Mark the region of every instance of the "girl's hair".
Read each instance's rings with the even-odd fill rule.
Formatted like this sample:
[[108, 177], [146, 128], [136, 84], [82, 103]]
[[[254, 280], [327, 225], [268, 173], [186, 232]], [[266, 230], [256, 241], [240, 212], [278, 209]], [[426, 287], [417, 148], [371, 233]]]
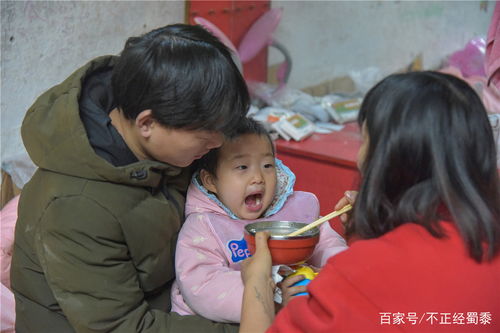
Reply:
[[422, 225], [435, 237], [444, 237], [443, 231], [437, 222], [442, 219], [453, 220], [466, 244], [472, 257], [476, 260], [490, 259], [497, 254], [500, 240], [500, 184], [496, 166], [496, 151], [491, 127], [483, 104], [473, 89], [460, 79], [442, 73], [426, 71], [391, 75], [380, 82], [367, 93], [360, 110], [358, 124], [367, 131], [369, 143], [364, 162], [361, 167], [362, 181], [352, 217], [347, 230], [348, 235], [356, 234], [363, 238], [375, 238], [405, 223], [416, 223]]
[[140, 112], [151, 108], [154, 119], [163, 125], [170, 128], [201, 129], [219, 131], [229, 134], [237, 123], [245, 116], [250, 104], [250, 99], [246, 84], [239, 70], [232, 60], [231, 53], [221, 42], [202, 27], [182, 24], [176, 24], [162, 27], [138, 37], [132, 37], [128, 39], [113, 70], [112, 81], [113, 94], [117, 105], [128, 119], [135, 119]]
[[[263, 125], [259, 122], [251, 118], [245, 118], [237, 124], [234, 130], [230, 135], [226, 137], [226, 142], [229, 141], [230, 142], [244, 135], [253, 134], [266, 137], [271, 147], [273, 155], [275, 155], [275, 151], [273, 142], [268, 132]], [[219, 156], [220, 146], [219, 148], [213, 149], [208, 153], [201, 158], [198, 165], [199, 169], [204, 169], [215, 177], [217, 168]]]

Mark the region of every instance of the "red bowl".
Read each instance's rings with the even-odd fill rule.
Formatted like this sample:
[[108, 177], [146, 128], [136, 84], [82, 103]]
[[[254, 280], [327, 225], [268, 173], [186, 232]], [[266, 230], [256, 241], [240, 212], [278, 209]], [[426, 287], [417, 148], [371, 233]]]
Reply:
[[307, 223], [284, 221], [264, 221], [248, 224], [245, 228], [244, 238], [247, 243], [247, 246], [252, 256], [255, 252], [255, 233], [261, 231], [268, 231], [271, 235], [268, 241], [268, 245], [271, 253], [273, 265], [291, 265], [300, 264], [310, 258], [313, 253], [315, 247], [319, 240], [319, 229], [316, 227], [307, 231], [300, 235], [291, 237], [286, 236], [286, 235], [307, 225]]

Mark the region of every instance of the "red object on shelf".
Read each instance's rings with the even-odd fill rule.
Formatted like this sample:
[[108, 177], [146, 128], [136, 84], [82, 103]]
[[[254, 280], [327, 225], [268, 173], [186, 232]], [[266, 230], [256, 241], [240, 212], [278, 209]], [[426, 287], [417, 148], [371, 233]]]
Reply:
[[[357, 154], [362, 141], [358, 125], [354, 123], [349, 123], [340, 131], [327, 134], [314, 134], [301, 142], [287, 141], [280, 139], [276, 141], [277, 157], [295, 173], [296, 177], [295, 189], [314, 193], [320, 201], [320, 215], [325, 215], [334, 210], [334, 205], [343, 197], [345, 190], [357, 190], [359, 183], [359, 173], [357, 167]], [[331, 224], [337, 232], [343, 235], [344, 231], [338, 217]]]
[[[270, 9], [270, 0], [249, 1], [237, 0], [224, 0], [220, 1], [187, 1], [186, 23], [195, 24], [193, 18], [197, 16], [205, 18], [218, 27], [231, 41], [237, 47], [246, 33], [257, 19]], [[267, 48], [263, 48], [252, 60], [243, 65], [243, 73], [246, 80], [253, 81], [267, 82], [267, 61], [268, 53]]]

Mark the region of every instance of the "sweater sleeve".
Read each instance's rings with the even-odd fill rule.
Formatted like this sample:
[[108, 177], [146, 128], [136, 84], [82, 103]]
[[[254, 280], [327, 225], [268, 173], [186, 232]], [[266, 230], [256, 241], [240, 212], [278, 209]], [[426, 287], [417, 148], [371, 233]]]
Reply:
[[323, 267], [326, 263], [329, 258], [334, 255], [348, 248], [345, 239], [334, 230], [330, 227], [329, 223], [323, 223], [320, 227], [320, 237], [319, 241], [314, 250], [312, 257], [308, 261], [311, 265], [318, 267]]
[[180, 233], [176, 251], [176, 272], [177, 282], [185, 302], [194, 312], [213, 321], [238, 323], [240, 322], [243, 287], [240, 271], [230, 268], [222, 247], [210, 226], [206, 215], [200, 214], [191, 214], [187, 219]]
[[[119, 224], [111, 213], [89, 198], [75, 196], [55, 200], [48, 206], [40, 223], [40, 231], [36, 239], [35, 247], [47, 280], [60, 307], [76, 332], [177, 332], [202, 330], [214, 332], [228, 332], [232, 328], [210, 322], [197, 316], [183, 317], [158, 310], [151, 309], [146, 301], [137, 276], [137, 272], [129, 255]], [[75, 214], [73, 211], [86, 211], [86, 214]], [[83, 208], [75, 210], [74, 207]]]
[[[331, 227], [329, 223], [324, 223], [320, 225], [320, 239], [314, 250], [312, 257], [308, 261], [309, 264], [318, 267], [323, 267], [329, 258], [334, 255], [348, 248], [345, 239], [334, 230]], [[307, 207], [311, 218], [310, 222], [312, 222], [319, 217], [320, 209], [319, 201], [313, 193], [296, 191], [299, 196], [300, 194], [301, 206], [303, 207]]]
[[383, 310], [370, 300], [350, 281], [349, 277], [344, 276], [342, 268], [338, 267], [330, 260], [319, 274], [308, 286], [309, 296], [294, 297], [277, 315], [272, 325], [267, 331], [275, 333], [334, 332], [389, 332], [396, 331], [400, 332], [399, 328], [380, 325], [380, 314]]

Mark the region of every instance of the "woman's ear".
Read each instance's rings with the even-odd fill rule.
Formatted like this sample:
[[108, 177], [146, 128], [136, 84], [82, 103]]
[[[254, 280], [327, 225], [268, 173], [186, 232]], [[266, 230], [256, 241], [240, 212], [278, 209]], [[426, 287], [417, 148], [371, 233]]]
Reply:
[[142, 111], [138, 114], [135, 120], [135, 125], [136, 125], [138, 129], [140, 134], [146, 139], [150, 137], [151, 135], [152, 130], [156, 124], [156, 120], [154, 119], [152, 115], [152, 111], [150, 109]]
[[201, 169], [200, 174], [200, 179], [202, 183], [203, 186], [209, 191], [213, 193], [217, 194], [217, 189], [215, 184], [215, 180], [213, 175], [204, 169]]

